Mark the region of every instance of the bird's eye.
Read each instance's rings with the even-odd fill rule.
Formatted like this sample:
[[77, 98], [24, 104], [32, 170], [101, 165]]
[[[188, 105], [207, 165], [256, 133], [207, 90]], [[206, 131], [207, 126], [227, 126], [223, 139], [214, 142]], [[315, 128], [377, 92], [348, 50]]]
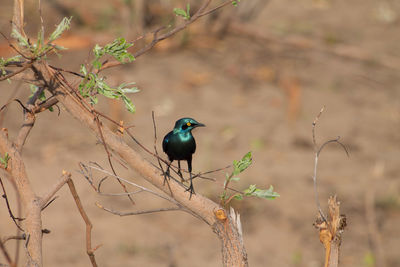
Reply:
[[188, 127], [192, 125], [191, 124], [190, 122], [186, 122], [188, 123], [186, 124]]

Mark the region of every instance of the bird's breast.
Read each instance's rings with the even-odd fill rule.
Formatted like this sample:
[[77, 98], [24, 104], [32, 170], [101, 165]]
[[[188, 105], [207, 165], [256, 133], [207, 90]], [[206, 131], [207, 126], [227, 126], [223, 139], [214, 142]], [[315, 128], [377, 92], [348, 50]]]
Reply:
[[184, 160], [190, 158], [195, 151], [196, 149], [196, 145], [195, 141], [193, 137], [190, 133], [176, 133], [178, 134], [173, 134], [169, 137], [167, 150], [166, 152], [171, 159], [180, 160]]

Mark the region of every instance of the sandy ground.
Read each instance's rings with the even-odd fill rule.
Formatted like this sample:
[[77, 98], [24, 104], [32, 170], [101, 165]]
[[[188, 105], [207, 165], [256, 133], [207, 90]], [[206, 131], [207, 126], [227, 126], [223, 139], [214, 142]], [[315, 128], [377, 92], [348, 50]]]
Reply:
[[[135, 125], [132, 132], [147, 148], [153, 145], [152, 109], [156, 112], [160, 152], [162, 136], [168, 132], [179, 117], [191, 116], [208, 126], [194, 131], [198, 146], [193, 163], [195, 172], [211, 170], [228, 165], [249, 151], [253, 151], [253, 165], [244, 172], [236, 186], [239, 190], [253, 183], [264, 189], [272, 184], [281, 197], [273, 201], [252, 198], [231, 203], [241, 215], [245, 240], [250, 266], [322, 266], [324, 250], [312, 225], [316, 215], [312, 179], [314, 158], [310, 125], [322, 106], [327, 106], [316, 131], [318, 143], [341, 136], [341, 141], [349, 148], [350, 158], [337, 145], [330, 145], [322, 152], [319, 167], [319, 182], [320, 198], [324, 209], [329, 195], [337, 194], [342, 206], [341, 212], [347, 216], [348, 226], [343, 238], [341, 266], [374, 266], [372, 258], [377, 256], [370, 234], [366, 212], [367, 199], [372, 196], [376, 215], [373, 219], [377, 225], [387, 266], [400, 266], [400, 192], [399, 173], [400, 139], [399, 40], [398, 30], [400, 9], [396, 2], [355, 1], [284, 1], [271, 1], [247, 27], [274, 38], [269, 41], [231, 33], [220, 39], [201, 34], [178, 35], [167, 45], [163, 45], [129, 65], [105, 73], [111, 84], [135, 81], [141, 91], [131, 96], [137, 108], [136, 115], [129, 114], [110, 101], [100, 99], [99, 109], [128, 125]], [[221, 266], [220, 243], [208, 226], [196, 218], [181, 212], [170, 212], [137, 216], [119, 217], [102, 211], [94, 205], [96, 201], [114, 209], [125, 211], [162, 207], [168, 205], [148, 195], [138, 196], [134, 208], [125, 197], [99, 197], [78, 172], [78, 162], [94, 161], [107, 168], [106, 154], [93, 135], [61, 108], [61, 114], [46, 112], [40, 115], [24, 149], [24, 157], [28, 174], [37, 193], [41, 194], [60, 177], [62, 169], [71, 171], [79, 194], [93, 224], [93, 245], [102, 244], [95, 254], [100, 266]], [[43, 212], [43, 226], [52, 232], [43, 238], [44, 266], [90, 266], [85, 250], [85, 226], [66, 187], [59, 192], [59, 198]], [[83, 59], [87, 58], [89, 48], [64, 52], [61, 59], [52, 58], [52, 64], [77, 71]], [[195, 191], [217, 201], [225, 173], [212, 174], [218, 181], [195, 180]], [[21, 125], [22, 114], [17, 105], [13, 104], [8, 111], [2, 126], [8, 128], [12, 137]], [[0, 206], [0, 236], [14, 234], [14, 226], [8, 216], [3, 200]], [[303, 49], [277, 42], [295, 36], [314, 41], [316, 47]], [[364, 61], [327, 53], [341, 46], [355, 48], [353, 55], [367, 55]], [[0, 86], [0, 105], [4, 104], [19, 84], [3, 82]], [[119, 168], [119, 173], [126, 178], [151, 188], [149, 184], [136, 174]], [[23, 85], [16, 96], [24, 101], [29, 93], [29, 88]], [[111, 182], [104, 187], [113, 193], [121, 189]], [[13, 194], [11, 184], [5, 181], [9, 194]], [[95, 32], [94, 38], [102, 39], [100, 32]], [[154, 162], [149, 155], [141, 151], [144, 157]], [[13, 251], [14, 244], [12, 240], [7, 246]], [[5, 263], [1, 254], [0, 263]]]

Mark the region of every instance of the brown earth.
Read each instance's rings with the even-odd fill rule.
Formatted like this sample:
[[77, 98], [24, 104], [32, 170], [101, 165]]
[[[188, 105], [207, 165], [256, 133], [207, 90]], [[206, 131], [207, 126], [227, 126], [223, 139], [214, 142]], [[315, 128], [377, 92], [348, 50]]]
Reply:
[[[241, 216], [250, 266], [323, 266], [324, 251], [313, 225], [316, 215], [312, 178], [314, 162], [311, 125], [322, 106], [327, 106], [317, 126], [317, 141], [321, 143], [339, 136], [350, 152], [349, 159], [339, 146], [331, 144], [321, 154], [318, 177], [321, 203], [325, 209], [329, 195], [337, 194], [341, 204], [341, 212], [347, 216], [348, 225], [343, 237], [341, 266], [374, 266], [373, 259], [381, 256], [372, 237], [378, 235], [383, 243], [379, 244], [388, 266], [400, 266], [400, 179], [400, 95], [399, 4], [394, 1], [285, 1], [270, 1], [254, 19], [246, 23], [236, 21], [234, 27], [221, 39], [207, 33], [204, 24], [168, 40], [131, 64], [105, 72], [110, 84], [135, 81], [141, 91], [131, 96], [138, 110], [133, 116], [111, 101], [100, 99], [99, 109], [128, 125], [134, 125], [133, 134], [150, 149], [154, 142], [151, 110], [156, 112], [159, 151], [162, 136], [168, 132], [179, 117], [190, 116], [208, 126], [194, 131], [198, 146], [193, 163], [195, 172], [211, 170], [227, 165], [253, 150], [253, 165], [242, 174], [236, 188], [241, 189], [253, 183], [264, 189], [272, 184], [281, 197], [273, 201], [249, 198], [232, 204]], [[71, 171], [82, 201], [93, 223], [93, 245], [103, 244], [95, 253], [99, 266], [221, 266], [220, 243], [208, 226], [196, 218], [181, 212], [170, 212], [137, 216], [119, 217], [105, 212], [93, 205], [96, 201], [117, 210], [127, 211], [162, 207], [166, 204], [148, 195], [137, 195], [134, 207], [123, 197], [99, 197], [77, 171], [79, 162], [94, 161], [108, 168], [105, 152], [91, 133], [76, 121], [61, 107], [60, 114], [47, 112], [40, 115], [23, 151], [27, 170], [36, 192], [41, 194], [60, 177], [62, 169]], [[67, 188], [62, 188], [57, 200], [43, 212], [43, 227], [52, 231], [43, 238], [44, 266], [91, 266], [85, 251], [85, 228]], [[61, 58], [51, 58], [51, 64], [76, 71], [88, 57], [89, 44], [109, 42], [119, 30], [92, 31], [89, 27], [73, 28], [69, 31], [86, 45], [63, 53]], [[217, 201], [225, 175], [221, 172], [211, 175], [219, 181], [195, 180], [195, 191]], [[4, 104], [18, 87], [17, 97], [25, 102], [30, 87], [2, 82], [0, 86], [0, 105]], [[8, 128], [12, 137], [22, 123], [21, 110], [14, 103], [7, 111], [2, 127]], [[14, 228], [3, 200], [0, 206], [0, 236], [12, 235]], [[45, 5], [43, 11], [50, 29], [62, 17]], [[0, 13], [2, 31], [7, 31], [11, 10], [7, 3]], [[146, 186], [152, 187], [135, 174], [121, 169], [119, 175]], [[27, 28], [37, 30], [36, 17], [27, 18]], [[110, 181], [103, 188], [116, 193], [121, 189]], [[371, 235], [370, 222], [376, 223], [379, 229]], [[366, 215], [372, 208], [377, 214], [371, 218]], [[11, 184], [5, 182], [9, 194], [13, 196]], [[6, 244], [13, 254], [14, 240]], [[144, 157], [155, 163], [149, 155], [143, 152]], [[373, 206], [366, 205], [372, 197]], [[0, 263], [6, 262], [1, 254]], [[11, 197], [13, 209], [16, 201]]]

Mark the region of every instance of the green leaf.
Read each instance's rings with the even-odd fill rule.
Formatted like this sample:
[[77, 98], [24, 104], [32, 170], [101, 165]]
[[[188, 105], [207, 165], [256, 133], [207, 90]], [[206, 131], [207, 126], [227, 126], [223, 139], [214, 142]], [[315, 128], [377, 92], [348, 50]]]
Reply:
[[26, 37], [22, 36], [20, 32], [14, 27], [12, 31], [11, 36], [16, 39], [21, 47], [29, 48], [31, 47]]
[[70, 18], [64, 17], [62, 21], [57, 26], [54, 32], [50, 35], [49, 40], [49, 42], [51, 42], [59, 38], [64, 31], [70, 28], [70, 25], [72, 18], [71, 16]]
[[222, 200], [225, 200], [226, 198], [226, 191], [224, 191], [220, 196], [221, 201]]
[[8, 152], [5, 152], [4, 158], [0, 157], [0, 162], [4, 167], [4, 169], [7, 169], [8, 165], [8, 162], [10, 158]]
[[[8, 73], [5, 68], [8, 63], [17, 61], [22, 57], [19, 55], [4, 59], [2, 56], [0, 59], [0, 76], [4, 76], [8, 74]], [[8, 82], [11, 83], [10, 79], [7, 79]]]
[[239, 181], [240, 179], [240, 177], [233, 177], [232, 176], [231, 181]]
[[249, 186], [250, 187], [244, 190], [244, 194], [249, 196], [250, 195], [257, 189], [255, 184], [253, 184]]
[[2, 57], [0, 59], [0, 67], [5, 67], [5, 65], [11, 62], [18, 61], [21, 57], [21, 55], [18, 55], [5, 59]]
[[64, 50], [68, 50], [68, 48], [58, 45], [53, 45], [53, 46], [56, 50], [60, 50], [60, 51]]
[[234, 199], [238, 200], [242, 200], [243, 199], [243, 195], [238, 193], [234, 196]]
[[38, 33], [37, 40], [37, 41], [35, 45], [35, 49], [34, 54], [36, 55], [40, 54], [40, 52], [46, 48], [43, 47], [44, 41], [44, 34], [41, 28]]
[[239, 161], [234, 160], [233, 164], [234, 168], [233, 175], [236, 175], [242, 172], [250, 166], [252, 162], [252, 158], [251, 151], [250, 151]]
[[190, 3], [187, 3], [186, 10], [187, 19], [190, 19]]
[[241, 0], [235, 0], [237, 1], [232, 1], [233, 6], [235, 6], [236, 7], [240, 1]]
[[86, 76], [87, 74], [87, 70], [84, 64], [81, 64], [80, 71], [82, 74]]
[[250, 185], [249, 188], [246, 189], [242, 192], [247, 196], [253, 196], [261, 198], [270, 199], [275, 199], [275, 198], [280, 196], [278, 193], [273, 191], [273, 187], [272, 185], [267, 189], [258, 189], [255, 184], [254, 185]]
[[180, 16], [184, 18], [185, 20], [187, 16], [187, 15], [186, 11], [180, 8], [174, 8], [173, 11], [174, 12], [176, 16]]
[[136, 109], [134, 105], [131, 100], [131, 99], [124, 95], [121, 96], [125, 104], [125, 106], [129, 112], [134, 113], [135, 113]]

